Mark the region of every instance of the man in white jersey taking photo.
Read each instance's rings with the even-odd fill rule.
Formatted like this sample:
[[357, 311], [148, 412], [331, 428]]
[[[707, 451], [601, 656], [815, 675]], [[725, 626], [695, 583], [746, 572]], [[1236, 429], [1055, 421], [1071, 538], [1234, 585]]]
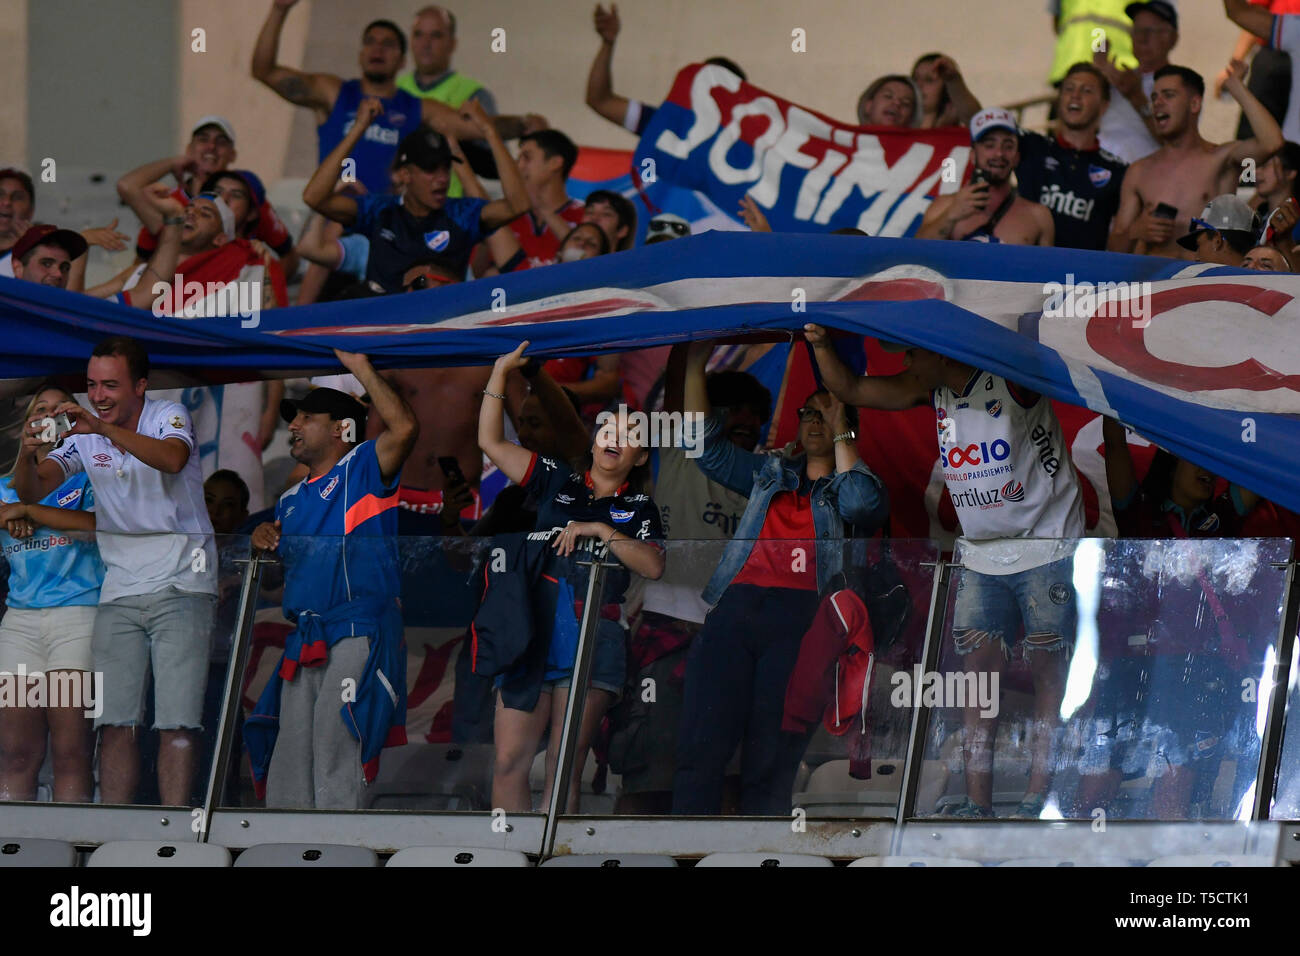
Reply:
[[87, 366], [87, 393], [93, 411], [73, 402], [63, 402], [51, 411], [56, 420], [66, 414], [70, 428], [61, 433], [62, 443], [41, 460], [37, 455], [44, 441], [42, 419], [28, 421], [12, 484], [22, 502], [37, 503], [72, 475], [85, 472], [95, 493], [97, 545], [106, 569], [93, 628], [92, 646], [93, 669], [104, 674], [102, 708], [95, 725], [103, 730], [100, 745], [100, 787], [103, 804], [133, 804], [140, 779], [139, 726], [145, 718], [148, 678], [153, 673], [155, 728], [159, 730], [158, 785], [163, 805], [190, 806], [210, 653], [210, 634], [215, 614], [217, 559], [191, 420], [183, 404], [147, 398], [149, 358], [140, 343], [124, 335], [101, 340], [92, 353]]
[[[906, 352], [906, 371], [890, 376], [857, 376], [837, 356], [823, 327], [810, 324], [804, 327], [828, 389], [845, 404], [888, 410], [901, 410], [928, 403], [934, 408], [942, 471], [963, 531], [955, 559], [961, 564], [953, 622], [953, 646], [969, 672], [1000, 673], [1023, 623], [1026, 659], [1032, 671], [1035, 696], [1029, 739], [1032, 760], [1028, 788], [1014, 816], [1039, 818], [1051, 781], [1051, 753], [1076, 625], [1076, 600], [1073, 585], [1073, 540], [1086, 533], [1080, 485], [1050, 401], [1003, 378], [924, 349], [884, 343], [886, 350]], [[991, 817], [997, 715], [983, 716], [978, 705], [964, 709], [966, 797], [955, 816]]]

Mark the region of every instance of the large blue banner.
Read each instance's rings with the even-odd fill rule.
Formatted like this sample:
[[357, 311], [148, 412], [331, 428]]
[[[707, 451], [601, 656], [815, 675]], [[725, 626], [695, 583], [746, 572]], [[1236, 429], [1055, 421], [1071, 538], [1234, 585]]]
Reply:
[[802, 234], [711, 233], [651, 247], [413, 294], [265, 312], [255, 319], [227, 318], [173, 319], [29, 283], [0, 278], [0, 374], [12, 393], [48, 374], [82, 375], [93, 343], [111, 334], [131, 334], [146, 342], [161, 382], [171, 373], [192, 381], [227, 381], [337, 369], [332, 347], [368, 352], [381, 367], [488, 363], [526, 337], [538, 355], [590, 354], [751, 332], [792, 336], [808, 321], [930, 348], [1071, 403], [1116, 416], [1161, 445], [1290, 508], [1300, 510], [1300, 453], [1300, 278], [1116, 254], [964, 243]]

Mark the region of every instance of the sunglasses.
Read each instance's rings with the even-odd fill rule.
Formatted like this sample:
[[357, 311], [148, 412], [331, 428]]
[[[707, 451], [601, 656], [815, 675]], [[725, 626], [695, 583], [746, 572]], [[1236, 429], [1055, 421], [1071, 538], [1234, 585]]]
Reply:
[[821, 411], [815, 408], [805, 406], [798, 409], [797, 414], [800, 422], [824, 422], [824, 418]]
[[452, 280], [444, 277], [428, 274], [423, 274], [416, 277], [408, 284], [404, 288], [404, 292], [408, 292], [421, 291], [429, 288], [453, 283]]
[[651, 236], [670, 232], [678, 237], [684, 237], [690, 235], [690, 224], [668, 220], [654, 219], [648, 225], [647, 236]]

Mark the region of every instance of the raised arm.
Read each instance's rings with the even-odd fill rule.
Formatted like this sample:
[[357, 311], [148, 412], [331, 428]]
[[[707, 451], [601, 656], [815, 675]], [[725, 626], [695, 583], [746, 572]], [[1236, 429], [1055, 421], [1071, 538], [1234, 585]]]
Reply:
[[[484, 245], [487, 249], [495, 266], [495, 271], [490, 268], [483, 274], [493, 274], [501, 272], [521, 253], [521, 247], [513, 231], [505, 228], [496, 228], [474, 253], [480, 254]], [[453, 157], [460, 161], [455, 170], [462, 184], [464, 195], [468, 197], [489, 200], [489, 196], [465, 155], [456, 137], [448, 136], [447, 141]]]
[[965, 84], [964, 79], [954, 60], [945, 55], [939, 57], [934, 64], [935, 73], [943, 80], [952, 106], [959, 124], [965, 126], [981, 108], [981, 103]]
[[618, 354], [596, 356], [595, 370], [591, 378], [569, 384], [568, 389], [581, 402], [608, 401], [620, 395], [622, 381]]
[[1118, 68], [1105, 52], [1098, 51], [1093, 54], [1092, 64], [1106, 77], [1112, 88], [1112, 101], [1116, 92], [1130, 103], [1153, 139], [1159, 140], [1160, 135], [1155, 125], [1151, 104], [1143, 89], [1141, 73], [1137, 68], [1124, 69]]
[[147, 192], [147, 201], [156, 212], [160, 225], [157, 245], [136, 286], [124, 294], [127, 303], [136, 308], [152, 310], [155, 300], [153, 292], [156, 284], [170, 286], [175, 278], [180, 259], [181, 232], [184, 219], [184, 208], [163, 184], [155, 183]]
[[538, 399], [549, 420], [556, 439], [557, 449], [567, 462], [583, 458], [591, 448], [591, 436], [569, 397], [559, 385], [542, 367], [531, 377], [531, 391]]
[[1116, 501], [1127, 501], [1133, 494], [1137, 486], [1136, 472], [1127, 440], [1125, 429], [1117, 420], [1104, 416], [1102, 424], [1105, 462], [1108, 491], [1111, 498]]
[[396, 477], [414, 445], [419, 433], [419, 424], [410, 408], [388, 381], [377, 373], [367, 356], [335, 349], [335, 355], [347, 370], [354, 375], [370, 397], [373, 407], [382, 418], [387, 429], [375, 439], [375, 449], [382, 477], [388, 482]]
[[909, 371], [887, 376], [858, 376], [849, 369], [835, 351], [824, 328], [809, 323], [805, 328], [805, 337], [812, 347], [824, 383], [832, 395], [849, 405], [886, 410], [903, 410], [929, 402], [930, 388]]
[[1234, 142], [1226, 152], [1225, 167], [1229, 167], [1239, 174], [1242, 161], [1252, 159], [1259, 163], [1271, 158], [1282, 146], [1284, 141], [1280, 126], [1269, 111], [1249, 90], [1243, 81], [1247, 69], [1245, 63], [1234, 59], [1228, 66], [1229, 75], [1222, 86], [1240, 105], [1246, 120], [1250, 123], [1254, 136], [1248, 140]]
[[1235, 23], [1243, 29], [1266, 41], [1270, 39], [1271, 35], [1273, 16], [1266, 7], [1251, 4], [1246, 0], [1224, 0], [1224, 7], [1226, 15]]
[[486, 233], [508, 223], [528, 210], [530, 206], [528, 194], [517, 165], [491, 119], [477, 101], [471, 100], [462, 107], [462, 113], [473, 121], [479, 135], [487, 141], [497, 168], [504, 194], [504, 198], [488, 203], [480, 212], [481, 229]]
[[267, 86], [288, 102], [317, 110], [322, 121], [332, 108], [342, 84], [339, 78], [331, 74], [307, 73], [277, 63], [280, 34], [288, 11], [298, 0], [275, 0], [257, 39], [252, 59], [251, 73], [253, 77]]
[[321, 213], [313, 213], [296, 245], [296, 250], [301, 257], [312, 263], [320, 265], [332, 271], [342, 265], [343, 257], [338, 241], [327, 236], [325, 227], [326, 219]]
[[53, 410], [53, 415], [67, 414], [73, 426], [70, 434], [100, 434], [147, 466], [168, 474], [179, 474], [186, 465], [192, 452], [190, 447], [183, 439], [172, 436], [160, 440], [103, 420], [76, 402], [63, 402]]
[[29, 503], [39, 502], [62, 483], [66, 476], [58, 462], [48, 457], [38, 462], [38, 453], [50, 444], [41, 440], [41, 417], [29, 420], [25, 425], [13, 473], [13, 487], [22, 502]]
[[336, 191], [343, 164], [375, 118], [383, 111], [382, 103], [375, 97], [366, 97], [359, 106], [353, 126], [326, 157], [310, 178], [303, 192], [303, 202], [317, 212], [346, 226], [355, 223], [357, 212], [357, 202], [352, 196]]
[[151, 233], [156, 233], [161, 227], [161, 215], [149, 198], [149, 187], [156, 183], [169, 173], [184, 168], [190, 160], [185, 155], [151, 161], [123, 175], [115, 186], [120, 199], [130, 207], [140, 220], [143, 227]]
[[478, 430], [478, 444], [483, 451], [513, 483], [522, 484], [532, 460], [533, 453], [505, 439], [504, 426], [504, 400], [499, 397], [506, 394], [506, 380], [508, 373], [526, 364], [523, 354], [529, 343], [525, 340], [511, 352], [498, 358], [485, 388], [480, 410]]
[[607, 13], [599, 3], [594, 10], [595, 29], [602, 41], [590, 69], [587, 82], [586, 102], [589, 107], [606, 119], [621, 126], [625, 123], [629, 102], [628, 98], [616, 94], [612, 88], [612, 59], [615, 42], [621, 26], [616, 4], [612, 4]]

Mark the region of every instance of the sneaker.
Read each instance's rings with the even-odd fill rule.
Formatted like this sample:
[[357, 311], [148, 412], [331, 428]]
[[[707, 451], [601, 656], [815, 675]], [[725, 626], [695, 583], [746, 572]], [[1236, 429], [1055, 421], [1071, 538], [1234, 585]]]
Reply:
[[1011, 816], [1017, 818], [1039, 819], [1045, 804], [1045, 794], [1026, 794]]
[[992, 809], [978, 804], [974, 802], [967, 796], [963, 801], [951, 814], [952, 817], [961, 818], [993, 818], [995, 815]]

